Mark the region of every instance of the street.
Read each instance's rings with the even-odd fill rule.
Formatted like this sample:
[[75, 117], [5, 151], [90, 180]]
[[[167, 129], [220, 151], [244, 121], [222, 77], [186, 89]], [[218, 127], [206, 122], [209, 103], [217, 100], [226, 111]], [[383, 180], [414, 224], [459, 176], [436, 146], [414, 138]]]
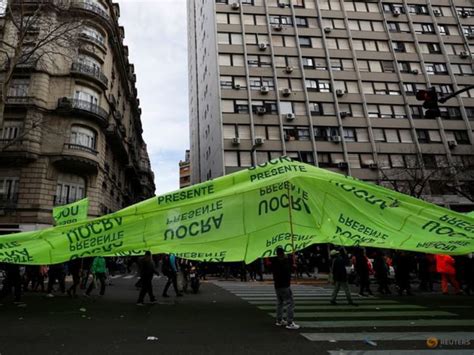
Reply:
[[[0, 309], [0, 354], [132, 354], [148, 352], [159, 353], [194, 354], [281, 354], [289, 353], [314, 354], [474, 354], [474, 311], [471, 297], [418, 294], [412, 297], [360, 297], [354, 293], [358, 307], [348, 306], [340, 293], [338, 305], [329, 305], [330, 286], [321, 283], [292, 285], [296, 303], [295, 321], [302, 326], [298, 331], [292, 331], [274, 326], [274, 291], [271, 283], [209, 280], [202, 283], [199, 295], [189, 294], [177, 299], [171, 290], [167, 299], [160, 297], [157, 305], [135, 306], [137, 295], [134, 285], [137, 279], [134, 275], [117, 275], [112, 280], [113, 285], [108, 287], [104, 297], [99, 297], [95, 290], [92, 298], [60, 296], [50, 299], [41, 294], [29, 293], [24, 296], [26, 307], [14, 306], [10, 298], [3, 300]], [[154, 278], [154, 291], [157, 296], [161, 295], [165, 278]], [[436, 337], [440, 344], [436, 350], [429, 350], [426, 339]]]

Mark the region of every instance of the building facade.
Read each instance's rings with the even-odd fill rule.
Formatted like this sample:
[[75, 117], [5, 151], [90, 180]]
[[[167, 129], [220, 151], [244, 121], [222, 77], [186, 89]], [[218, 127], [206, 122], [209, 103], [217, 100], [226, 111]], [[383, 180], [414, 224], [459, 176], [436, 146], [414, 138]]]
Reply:
[[414, 97], [418, 90], [434, 87], [440, 95], [446, 95], [473, 84], [472, 52], [474, 47], [474, 2], [467, 0], [401, 0], [379, 1], [311, 0], [188, 0], [189, 89], [192, 183], [204, 181], [284, 155], [305, 162], [411, 194], [460, 211], [472, 209], [474, 177], [474, 90], [465, 92], [441, 105], [441, 118], [426, 119], [422, 103]]
[[[68, 21], [74, 21], [68, 42], [51, 42], [47, 50], [30, 53], [29, 59], [12, 66], [12, 79], [3, 101], [4, 107], [0, 128], [0, 233], [33, 230], [52, 225], [52, 207], [88, 197], [90, 201], [89, 214], [91, 218], [115, 211], [154, 195], [155, 187], [145, 142], [142, 137], [141, 110], [137, 94], [135, 68], [128, 60], [128, 49], [123, 43], [125, 29], [117, 24], [120, 13], [119, 5], [108, 0], [62, 1], [61, 8], [54, 6], [55, 1], [29, 1], [12, 1], [11, 16], [23, 16], [25, 25], [24, 36], [27, 40], [20, 44], [25, 51], [44, 40], [52, 28], [59, 28]], [[12, 24], [8, 11], [2, 22], [2, 38], [15, 46], [20, 30]], [[3, 65], [1, 75], [4, 80], [10, 68], [6, 58], [2, 56]], [[38, 7], [43, 20], [30, 20]]]
[[186, 150], [185, 154], [185, 158], [184, 160], [179, 162], [179, 174], [180, 182], [179, 180], [180, 189], [183, 188], [187, 188], [185, 187], [191, 186], [191, 178], [190, 157], [190, 150]]

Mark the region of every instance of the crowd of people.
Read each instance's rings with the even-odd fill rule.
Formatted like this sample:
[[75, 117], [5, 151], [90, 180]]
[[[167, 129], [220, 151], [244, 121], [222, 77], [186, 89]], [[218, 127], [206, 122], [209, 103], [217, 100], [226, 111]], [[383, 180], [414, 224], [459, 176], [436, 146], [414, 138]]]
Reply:
[[[248, 265], [244, 263], [198, 263], [178, 258], [173, 255], [152, 255], [148, 253], [144, 257], [112, 258], [97, 257], [93, 258], [76, 259], [66, 263], [47, 266], [25, 266], [9, 264], [0, 265], [0, 272], [4, 272], [3, 286], [0, 292], [0, 299], [12, 293], [15, 301], [20, 304], [23, 292], [44, 292], [48, 298], [61, 294], [76, 297], [80, 291], [85, 297], [89, 297], [96, 288], [100, 297], [104, 295], [113, 275], [117, 273], [129, 273], [137, 271], [140, 277], [135, 286], [141, 290], [136, 304], [143, 305], [145, 294], [149, 296], [151, 302], [156, 302], [152, 285], [153, 276], [160, 273], [167, 278], [161, 297], [169, 297], [168, 291], [172, 287], [177, 297], [181, 297], [190, 282], [190, 273], [196, 281], [192, 286], [194, 290], [198, 285], [199, 280], [212, 276], [227, 280], [231, 279], [243, 281], [264, 281], [265, 275], [274, 273], [273, 258], [259, 259]], [[416, 286], [419, 291], [433, 292], [435, 283], [440, 283], [442, 293], [448, 294], [450, 284], [456, 294], [471, 294], [474, 290], [474, 260], [472, 255], [453, 257], [445, 255], [418, 254], [401, 251], [357, 248], [343, 248], [330, 250], [328, 246], [317, 245], [291, 256], [292, 274], [300, 278], [317, 279], [329, 274], [329, 279], [334, 285], [335, 295], [341, 289], [345, 291], [351, 304], [349, 284], [354, 284], [358, 287], [360, 296], [372, 295], [375, 290], [381, 294], [387, 295], [393, 293], [412, 295]], [[66, 275], [72, 278], [66, 289]]]
[[[142, 257], [131, 257], [127, 259], [117, 257], [105, 258], [100, 256], [91, 258], [75, 259], [68, 262], [48, 266], [44, 265], [39, 266], [11, 264], [7, 263], [0, 264], [0, 271], [3, 275], [1, 279], [0, 299], [13, 294], [14, 304], [23, 304], [22, 295], [26, 292], [39, 292], [44, 293], [45, 297], [52, 298], [61, 295], [72, 297], [77, 297], [82, 290], [83, 297], [91, 297], [92, 292], [97, 288], [99, 296], [104, 296], [108, 285], [112, 285], [111, 278], [117, 273], [136, 273], [140, 278], [135, 285], [140, 291], [137, 303], [140, 306], [144, 304], [144, 298], [148, 293], [151, 303], [157, 302], [153, 292], [152, 282], [154, 275], [160, 275], [160, 271], [167, 279], [162, 295], [169, 298], [168, 291], [172, 285], [177, 297], [183, 297], [183, 292], [187, 292], [190, 272], [196, 270], [198, 263], [176, 258], [174, 255], [157, 255], [153, 256], [149, 251]], [[66, 288], [66, 276], [70, 276], [70, 285]], [[192, 288], [197, 292], [196, 285]], [[178, 286], [178, 274], [180, 282]]]

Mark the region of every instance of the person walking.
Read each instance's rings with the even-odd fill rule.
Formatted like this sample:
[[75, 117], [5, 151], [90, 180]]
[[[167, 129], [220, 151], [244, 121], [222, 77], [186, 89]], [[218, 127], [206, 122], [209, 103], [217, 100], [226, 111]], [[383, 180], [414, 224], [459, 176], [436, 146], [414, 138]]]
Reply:
[[156, 299], [153, 293], [153, 288], [152, 284], [153, 276], [159, 274], [156, 270], [155, 264], [152, 258], [152, 255], [150, 251], [146, 251], [145, 256], [139, 261], [140, 267], [141, 289], [139, 295], [137, 303], [138, 306], [144, 306], [144, 298], [147, 293], [150, 299], [150, 303], [156, 303]]
[[411, 290], [410, 277], [410, 273], [412, 269], [413, 264], [412, 259], [405, 251], [401, 251], [396, 254], [394, 262], [395, 273], [395, 277], [398, 288], [398, 295], [402, 297], [404, 290], [408, 296], [412, 296]]
[[102, 296], [105, 294], [106, 282], [105, 284], [106, 278], [106, 262], [103, 256], [96, 256], [93, 261], [91, 267], [91, 271], [93, 278], [85, 294], [86, 297], [89, 297], [94, 287], [97, 279], [100, 283], [100, 290], [99, 295]]
[[447, 255], [436, 255], [437, 272], [441, 274], [441, 286], [443, 295], [448, 295], [448, 282], [452, 285], [456, 294], [461, 294], [460, 285], [456, 279], [456, 275], [455, 260], [451, 256]]
[[50, 265], [48, 272], [48, 280], [47, 297], [51, 298], [55, 297], [53, 293], [53, 289], [56, 282], [57, 281], [58, 282], [61, 293], [63, 294], [66, 292], [65, 287], [65, 265], [61, 263], [61, 264]]
[[344, 253], [342, 256], [339, 251], [334, 249], [335, 250], [331, 250], [330, 255], [333, 259], [331, 266], [332, 281], [334, 285], [334, 288], [330, 303], [333, 305], [337, 305], [336, 299], [340, 289], [342, 288], [345, 293], [349, 305], [357, 306], [352, 299], [348, 283], [346, 266], [347, 260]]
[[167, 293], [169, 288], [172, 284], [177, 297], [182, 297], [183, 294], [179, 292], [177, 284], [177, 273], [178, 271], [175, 254], [171, 254], [165, 257], [163, 261], [162, 268], [163, 273], [168, 279], [162, 294], [163, 297], [168, 298], [169, 296]]
[[391, 294], [388, 284], [389, 280], [388, 279], [389, 269], [382, 251], [377, 251], [375, 256], [373, 265], [374, 269], [375, 277], [377, 281], [378, 285], [378, 292], [386, 295]]
[[370, 288], [370, 274], [369, 261], [367, 257], [364, 249], [357, 249], [355, 257], [355, 261], [354, 268], [357, 275], [359, 279], [360, 286], [360, 290], [359, 294], [362, 296], [366, 296], [364, 291], [367, 291], [369, 295], [373, 295], [373, 294]]
[[1, 299], [9, 295], [13, 292], [14, 296], [14, 304], [21, 304], [22, 287], [22, 283], [20, 270], [20, 266], [16, 264], [11, 264], [7, 263], [4, 267], [5, 273], [5, 278], [3, 282], [3, 287], [0, 293], [0, 299]]
[[[286, 326], [287, 329], [294, 330], [298, 329], [301, 327], [293, 322], [294, 313], [294, 302], [291, 287], [291, 281], [292, 265], [289, 259], [285, 255], [283, 247], [277, 247], [276, 251], [277, 257], [272, 262], [272, 270], [275, 290], [277, 298], [277, 307], [276, 326]], [[286, 307], [286, 321], [283, 317], [284, 310]]]
[[72, 277], [73, 284], [71, 286], [67, 291], [68, 296], [71, 297], [76, 297], [77, 287], [79, 286], [80, 282], [81, 267], [82, 261], [81, 259], [74, 259], [69, 262], [68, 267], [69, 272]]

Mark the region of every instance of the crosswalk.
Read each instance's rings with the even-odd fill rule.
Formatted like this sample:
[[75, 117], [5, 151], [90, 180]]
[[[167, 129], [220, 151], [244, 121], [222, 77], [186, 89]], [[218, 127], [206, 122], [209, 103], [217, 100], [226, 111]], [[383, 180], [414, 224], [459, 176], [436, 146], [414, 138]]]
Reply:
[[[361, 297], [357, 294], [352, 294], [352, 298], [359, 305], [356, 307], [347, 304], [344, 293], [339, 294], [337, 300], [338, 305], [330, 305], [332, 288], [303, 285], [292, 285], [295, 304], [295, 321], [301, 326], [300, 333], [304, 338], [317, 344], [326, 343], [327, 353], [334, 355], [359, 355], [364, 354], [379, 355], [444, 354], [449, 355], [468, 354], [473, 355], [472, 345], [469, 349], [428, 349], [427, 340], [431, 338], [437, 338], [441, 343], [445, 340], [463, 342], [474, 345], [474, 332], [464, 331], [445, 331], [446, 327], [452, 327], [474, 328], [474, 319], [466, 319], [461, 317], [451, 309], [431, 309], [422, 305], [402, 303], [395, 299], [384, 299], [373, 297]], [[228, 282], [214, 283], [275, 318], [276, 297], [273, 286], [266, 284], [243, 284]], [[372, 346], [378, 341], [389, 342], [387, 346], [393, 346], [399, 349], [407, 348], [411, 350], [368, 350], [367, 342], [373, 342]], [[417, 343], [418, 350], [413, 351], [413, 342]], [[345, 346], [353, 350], [342, 350]]]

